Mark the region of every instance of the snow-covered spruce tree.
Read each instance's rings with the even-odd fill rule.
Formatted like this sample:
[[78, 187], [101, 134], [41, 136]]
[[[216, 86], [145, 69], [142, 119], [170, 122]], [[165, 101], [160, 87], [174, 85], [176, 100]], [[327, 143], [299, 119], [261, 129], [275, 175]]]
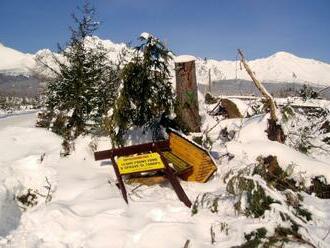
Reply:
[[158, 38], [146, 33], [142, 33], [140, 37], [141, 44], [135, 48], [133, 57], [130, 62], [126, 63], [122, 69], [121, 74], [122, 86], [119, 98], [117, 100], [113, 117], [113, 127], [116, 127], [116, 133], [112, 136], [113, 140], [116, 145], [123, 145], [124, 142], [122, 138], [128, 129], [133, 126], [149, 129], [153, 132], [153, 138], [158, 139], [161, 135], [161, 129], [160, 124], [172, 112], [174, 101], [174, 96], [170, 80], [169, 61], [171, 58], [170, 52], [162, 42]]
[[314, 99], [318, 98], [318, 93], [311, 87], [305, 84], [304, 84], [302, 88], [300, 89], [298, 93], [300, 97], [302, 97], [304, 101], [308, 100], [309, 99]]
[[48, 83], [46, 94], [46, 106], [47, 110], [43, 117], [48, 120], [47, 124], [55, 132], [63, 136], [65, 140], [63, 144], [65, 146], [79, 135], [88, 132], [94, 127], [99, 126], [104, 115], [112, 108], [117, 91], [119, 82], [118, 71], [115, 66], [111, 63], [107, 57], [107, 53], [102, 44], [96, 44], [91, 37], [96, 30], [99, 24], [93, 20], [95, 11], [87, 2], [81, 10], [81, 17], [73, 16], [76, 26], [71, 29], [71, 37], [65, 49], [60, 47], [60, 53], [64, 60], [54, 57], [55, 67], [50, 69], [56, 74], [55, 78]]

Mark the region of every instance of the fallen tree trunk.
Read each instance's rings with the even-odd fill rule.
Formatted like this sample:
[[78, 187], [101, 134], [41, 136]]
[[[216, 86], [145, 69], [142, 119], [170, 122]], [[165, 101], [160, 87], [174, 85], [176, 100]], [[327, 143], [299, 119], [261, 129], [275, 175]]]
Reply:
[[241, 61], [244, 67], [247, 72], [258, 89], [261, 93], [267, 100], [269, 104], [270, 110], [271, 118], [273, 121], [277, 121], [276, 109], [277, 109], [275, 102], [272, 96], [271, 95], [261, 83], [256, 78], [254, 74], [246, 62], [243, 54], [241, 50], [239, 49], [238, 48], [238, 52], [241, 57]]
[[257, 79], [247, 63], [246, 62], [243, 54], [241, 50], [239, 49], [238, 48], [238, 52], [241, 58], [240, 60], [244, 67], [247, 72], [258, 89], [262, 95], [266, 98], [268, 106], [270, 110], [270, 118], [268, 121], [268, 130], [267, 128], [268, 138], [271, 140], [277, 141], [283, 144], [285, 140], [285, 136], [281, 126], [277, 123], [278, 119], [277, 114], [277, 108], [274, 100], [272, 96], [261, 83]]

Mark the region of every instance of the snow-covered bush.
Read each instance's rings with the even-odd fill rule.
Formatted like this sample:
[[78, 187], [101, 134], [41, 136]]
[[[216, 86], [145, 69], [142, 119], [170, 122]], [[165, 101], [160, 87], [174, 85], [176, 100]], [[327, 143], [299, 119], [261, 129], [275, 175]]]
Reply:
[[30, 207], [32, 207], [38, 204], [38, 198], [37, 193], [36, 191], [29, 188], [24, 192], [19, 195], [16, 196], [16, 199], [19, 204], [20, 207], [24, 210], [25, 210]]
[[36, 109], [40, 107], [40, 99], [37, 97], [30, 98], [24, 97], [4, 96], [0, 96], [0, 115], [1, 113], [1, 112], [8, 113], [14, 112], [27, 110]]
[[[280, 167], [275, 156], [263, 157], [259, 156], [256, 162], [238, 170], [229, 170], [227, 174], [223, 176], [226, 187], [226, 193], [207, 192], [198, 195], [192, 207], [192, 215], [196, 215], [203, 214], [203, 211], [209, 211], [215, 215], [223, 216], [223, 214], [232, 215], [232, 211], [229, 206], [234, 209], [235, 213], [233, 218], [241, 221], [245, 218], [247, 222], [255, 223], [255, 229], [248, 229], [243, 234], [245, 242], [238, 247], [281, 247], [287, 243], [306, 244], [311, 244], [309, 237], [304, 231], [313, 219], [313, 215], [306, 207], [304, 200], [304, 196], [306, 188], [301, 185], [292, 178], [290, 166], [285, 172]], [[232, 225], [227, 223], [223, 224], [223, 228], [215, 228], [220, 226], [215, 221], [210, 228], [211, 244], [216, 243], [217, 239], [224, 240], [223, 232], [230, 236], [236, 231]], [[266, 225], [267, 221], [271, 221], [272, 225]], [[257, 222], [263, 222], [259, 226]]]
[[330, 151], [330, 113], [328, 108], [314, 107], [295, 106], [294, 108], [289, 106], [285, 106], [282, 110], [283, 114], [283, 120], [287, 135], [286, 143], [290, 146], [303, 153], [308, 154], [314, 157], [317, 156], [326, 156]]

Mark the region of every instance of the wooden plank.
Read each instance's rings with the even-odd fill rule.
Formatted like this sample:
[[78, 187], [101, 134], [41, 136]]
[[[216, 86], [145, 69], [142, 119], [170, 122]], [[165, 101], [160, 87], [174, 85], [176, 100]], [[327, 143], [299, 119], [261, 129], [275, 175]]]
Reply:
[[126, 179], [125, 182], [128, 184], [140, 184], [150, 186], [157, 184], [159, 184], [163, 183], [167, 180], [165, 176], [149, 176], [145, 177], [146, 176], [142, 177], [135, 177]]
[[173, 164], [174, 170], [175, 168], [175, 173], [176, 175], [180, 175], [186, 173], [192, 169], [192, 166], [187, 163], [183, 160], [176, 156], [171, 152], [167, 151], [161, 153], [163, 154], [163, 155], [168, 162]]
[[166, 140], [165, 141], [161, 141], [148, 143], [137, 145], [130, 146], [108, 150], [100, 151], [94, 153], [94, 156], [96, 161], [100, 160], [109, 159], [113, 153], [113, 156], [127, 156], [129, 155], [141, 153], [145, 153], [152, 150], [154, 146], [157, 146], [160, 150], [161, 151], [165, 151], [170, 149], [169, 146], [169, 142], [170, 141]]
[[110, 159], [112, 154], [111, 150], [103, 150], [105, 151], [100, 151], [94, 152], [94, 155], [95, 161], [103, 160], [108, 159]]
[[137, 145], [129, 146], [121, 148], [117, 148], [112, 150], [114, 156], [125, 156], [135, 154], [144, 153], [150, 151], [152, 151], [154, 147], [158, 147], [158, 148], [160, 151], [169, 150], [169, 142], [170, 141], [166, 140], [164, 141], [163, 141], [148, 143]]
[[201, 161], [204, 157], [205, 153], [204, 151], [197, 148], [196, 147], [196, 146], [174, 133], [170, 133], [170, 144], [171, 152], [188, 163], [191, 164], [196, 162], [196, 160]]
[[185, 138], [174, 132], [170, 132], [169, 137], [170, 135], [170, 143], [171, 153], [183, 160], [187, 163], [192, 166], [192, 170], [182, 175], [182, 179], [189, 181], [206, 182], [210, 177], [217, 169], [217, 168], [213, 161], [208, 152], [201, 148]]
[[205, 158], [202, 162], [198, 168], [195, 172], [196, 173], [186, 174], [186, 177], [189, 182], [190, 180], [191, 179], [196, 178], [200, 179], [201, 182], [206, 182], [209, 178], [216, 170], [216, 168], [213, 162], [210, 158]]

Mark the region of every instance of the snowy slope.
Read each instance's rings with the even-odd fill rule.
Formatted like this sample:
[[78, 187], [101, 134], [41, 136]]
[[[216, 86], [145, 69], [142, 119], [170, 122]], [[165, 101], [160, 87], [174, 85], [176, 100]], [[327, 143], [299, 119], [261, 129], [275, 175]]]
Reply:
[[12, 75], [28, 75], [30, 74], [30, 70], [33, 69], [34, 65], [35, 65], [34, 56], [30, 54], [25, 54], [13, 49], [6, 47], [2, 44], [0, 42], [0, 73], [4, 73]]

